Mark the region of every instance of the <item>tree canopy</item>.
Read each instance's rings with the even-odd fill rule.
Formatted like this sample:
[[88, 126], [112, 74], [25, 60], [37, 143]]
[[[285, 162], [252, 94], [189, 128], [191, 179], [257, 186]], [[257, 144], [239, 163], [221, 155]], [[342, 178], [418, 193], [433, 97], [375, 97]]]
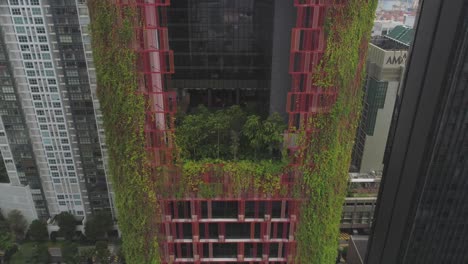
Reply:
[[95, 255], [98, 262], [99, 263], [106, 264], [104, 263], [109, 263], [110, 251], [108, 250], [108, 246], [106, 242], [102, 241], [98, 241], [95, 245]]
[[10, 250], [13, 249], [14, 245], [14, 236], [12, 232], [10, 230], [9, 224], [6, 218], [5, 218], [0, 209], [0, 250], [5, 251], [5, 252]]
[[48, 239], [48, 236], [47, 225], [43, 222], [37, 219], [31, 222], [28, 233], [31, 239], [35, 241], [44, 241]]
[[9, 224], [10, 229], [13, 233], [14, 234], [16, 239], [20, 240], [24, 239], [26, 233], [27, 227], [27, 221], [19, 210], [13, 210], [9, 212], [7, 217]]
[[76, 221], [73, 215], [67, 212], [63, 212], [57, 215], [56, 214], [55, 220], [56, 220], [59, 227], [59, 231], [60, 235], [64, 236], [66, 240], [72, 240], [75, 234], [76, 228]]
[[215, 111], [211, 111], [203, 106], [199, 106], [194, 113], [182, 116], [177, 122], [176, 137], [176, 143], [184, 159], [192, 160], [211, 159], [222, 159], [226, 160], [249, 159], [257, 160], [264, 159], [277, 159], [281, 158], [281, 145], [283, 141], [283, 133], [287, 126], [276, 112], [267, 118], [248, 113], [239, 106], [233, 106], [229, 108]]
[[105, 236], [108, 231], [112, 230], [113, 226], [113, 222], [111, 214], [107, 212], [98, 212], [89, 219], [87, 221], [85, 225], [85, 234], [87, 238], [88, 239], [94, 241]]

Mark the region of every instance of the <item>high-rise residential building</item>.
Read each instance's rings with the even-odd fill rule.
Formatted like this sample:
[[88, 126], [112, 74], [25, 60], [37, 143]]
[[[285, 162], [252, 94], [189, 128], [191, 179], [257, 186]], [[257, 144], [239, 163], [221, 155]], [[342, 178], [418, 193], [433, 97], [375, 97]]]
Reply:
[[367, 254], [367, 263], [467, 263], [466, 246], [468, 239], [468, 232], [466, 219], [468, 212], [466, 191], [468, 184], [468, 30], [468, 1], [464, 0], [454, 1], [423, 1], [413, 47], [410, 56], [398, 117], [392, 126], [393, 138], [389, 154], [386, 158], [381, 191], [376, 210], [375, 220]]
[[[90, 0], [93, 49], [97, 72], [98, 94], [102, 108], [117, 208], [119, 212], [117, 217], [128, 262], [135, 263], [331, 263], [336, 260], [341, 212], [347, 186], [349, 162], [359, 114], [362, 78], [366, 53], [377, 1], [283, 0]], [[288, 122], [288, 130], [250, 140], [255, 150], [251, 160], [245, 160], [245, 152], [228, 160], [220, 160], [220, 141], [233, 141], [228, 150], [238, 153], [239, 145], [235, 132], [227, 136], [219, 132], [223, 122], [215, 123], [208, 119], [195, 119], [192, 128], [199, 123], [213, 124], [202, 132], [189, 130], [179, 135], [174, 119], [177, 111], [191, 115], [201, 103], [213, 111], [236, 105], [261, 116], [278, 111]], [[173, 134], [180, 138], [197, 133], [192, 142], [202, 140], [217, 130], [217, 148], [210, 151], [219, 153], [217, 159], [186, 160], [179, 158], [185, 152], [198, 150], [179, 149]], [[275, 160], [259, 160], [256, 146], [271, 136], [279, 139], [288, 158], [279, 171], [272, 168]], [[266, 123], [255, 116], [244, 123], [255, 126]]]
[[367, 61], [367, 75], [365, 88], [365, 105], [353, 153], [353, 157], [351, 171], [366, 173], [374, 171], [380, 173], [383, 169], [384, 165], [383, 163], [387, 140], [394, 111], [395, 105], [398, 101], [400, 88], [403, 80], [408, 55], [408, 51], [413, 39], [414, 29], [402, 26], [397, 26], [384, 36], [373, 37], [369, 46]]
[[0, 114], [0, 138], [1, 150], [11, 185], [29, 185], [39, 218], [52, 217], [61, 212], [67, 211], [78, 217], [86, 217], [97, 211], [105, 210], [109, 212], [113, 210], [106, 174], [106, 156], [98, 102], [95, 95], [96, 89], [96, 80], [91, 50], [88, 25], [90, 21], [86, 1], [8, 0], [0, 2], [1, 39], [0, 54], [1, 89]]
[[[10, 62], [4, 35], [0, 35], [0, 75], [1, 89], [0, 94], [1, 98], [0, 105], [0, 144], [2, 161], [2, 173], [4, 178], [4, 182], [9, 182], [12, 186], [28, 185], [34, 195], [34, 204], [38, 217], [46, 219], [49, 215], [46, 200], [44, 195], [38, 168], [32, 148], [31, 140], [22, 107], [17, 88], [18, 86], [13, 74], [12, 64]], [[0, 33], [4, 33], [1, 28]]]

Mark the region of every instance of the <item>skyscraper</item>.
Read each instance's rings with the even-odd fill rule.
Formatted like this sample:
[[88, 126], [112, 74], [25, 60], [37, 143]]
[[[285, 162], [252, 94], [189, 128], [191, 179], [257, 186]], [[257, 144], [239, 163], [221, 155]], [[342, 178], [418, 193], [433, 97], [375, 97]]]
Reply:
[[66, 211], [78, 217], [84, 217], [100, 210], [111, 211], [112, 205], [109, 195], [105, 167], [104, 139], [100, 121], [99, 104], [95, 99], [96, 79], [94, 74], [88, 27], [89, 20], [88, 11], [85, 1], [10, 0], [0, 2], [0, 14], [2, 34], [2, 92], [1, 112], [3, 145], [1, 151], [7, 168], [10, 181], [13, 185], [29, 185], [32, 189], [38, 214], [42, 219]]
[[[351, 150], [360, 110], [361, 88], [366, 52], [377, 1], [279, 0], [200, 0], [135, 0], [105, 1], [90, 1], [93, 47], [98, 79], [98, 95], [102, 108], [120, 228], [127, 260], [136, 263], [228, 263], [332, 263], [336, 258], [340, 219], [347, 184]], [[239, 105], [260, 115], [280, 111], [288, 122], [287, 132], [249, 138], [255, 153], [250, 161], [243, 152], [229, 160], [213, 159], [184, 160], [180, 158], [182, 151], [174, 138], [188, 135], [176, 134], [175, 118], [176, 110], [188, 114], [200, 103], [213, 110]], [[273, 160], [260, 160], [257, 155], [257, 145], [272, 136], [284, 143], [283, 148], [288, 161], [280, 166]], [[211, 125], [193, 138], [193, 145], [208, 134], [217, 136], [217, 148], [210, 151], [220, 153], [220, 141], [238, 142], [219, 133], [220, 124], [206, 118], [193, 120]], [[254, 116], [247, 121], [251, 127], [263, 127], [265, 121]], [[229, 145], [237, 151], [239, 143]], [[245, 128], [241, 133], [250, 134]]]
[[380, 173], [383, 169], [383, 161], [387, 139], [394, 110], [404, 76], [409, 47], [413, 39], [414, 30], [403, 26], [397, 26], [385, 36], [376, 36], [371, 39], [367, 60], [367, 74], [365, 86], [365, 104], [356, 142], [353, 152], [352, 171], [367, 173], [374, 171]]
[[464, 263], [468, 261], [466, 250], [467, 237], [466, 218], [468, 210], [466, 193], [468, 160], [468, 91], [467, 87], [468, 65], [468, 1], [424, 1], [420, 15], [413, 48], [409, 60], [409, 64], [397, 121], [393, 125], [394, 134], [389, 154], [386, 160], [380, 197], [377, 206], [373, 230], [367, 254], [367, 263]]

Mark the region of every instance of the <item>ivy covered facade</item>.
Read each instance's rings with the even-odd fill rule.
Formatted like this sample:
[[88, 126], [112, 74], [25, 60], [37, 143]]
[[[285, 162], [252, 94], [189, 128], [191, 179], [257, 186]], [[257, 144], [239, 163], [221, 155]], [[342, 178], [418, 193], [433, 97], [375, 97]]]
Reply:
[[261, 263], [334, 263], [337, 252], [340, 217], [345, 194], [352, 147], [359, 116], [362, 96], [360, 87], [363, 76], [367, 44], [374, 17], [376, 1], [295, 0], [296, 23], [291, 33], [289, 73], [292, 83], [287, 99], [288, 125], [273, 116], [257, 115], [234, 108], [221, 112], [207, 110], [176, 115], [179, 94], [172, 85], [170, 76], [177, 72], [178, 66], [174, 67], [174, 52], [171, 46], [166, 17], [169, 1], [111, 0], [90, 1], [94, 57], [97, 70], [99, 98], [104, 116], [112, 182], [115, 191], [119, 226], [122, 232], [124, 252], [129, 263], [210, 263], [214, 261]]

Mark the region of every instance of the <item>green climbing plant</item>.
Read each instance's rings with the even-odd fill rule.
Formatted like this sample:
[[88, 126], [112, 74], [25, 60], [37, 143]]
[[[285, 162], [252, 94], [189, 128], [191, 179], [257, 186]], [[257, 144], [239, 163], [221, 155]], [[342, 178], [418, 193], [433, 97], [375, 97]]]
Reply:
[[[138, 88], [135, 68], [136, 55], [130, 47], [136, 23], [133, 19], [136, 13], [131, 7], [117, 7], [111, 0], [93, 0], [88, 2], [91, 15], [91, 25], [93, 52], [94, 60], [96, 67], [98, 88], [97, 92], [102, 111], [109, 157], [109, 171], [115, 196], [115, 204], [119, 213], [117, 219], [123, 238], [123, 249], [128, 263], [160, 263], [155, 224], [159, 212], [156, 199], [156, 185], [151, 180], [148, 160], [145, 149], [145, 140], [143, 130], [145, 114], [145, 101], [142, 95], [136, 93]], [[125, 14], [124, 19], [120, 19], [121, 14]]]
[[324, 264], [329, 263], [335, 263], [338, 246], [339, 225], [341, 217], [342, 207], [346, 193], [348, 172], [355, 133], [359, 120], [361, 108], [361, 84], [364, 74], [364, 65], [367, 47], [375, 14], [377, 0], [350, 0], [342, 7], [336, 7], [329, 10], [326, 23], [327, 38], [325, 54], [313, 76], [316, 85], [325, 89], [330, 89], [334, 88], [338, 90], [338, 97], [329, 114], [317, 115], [309, 120], [313, 127], [318, 128], [311, 138], [306, 139], [304, 130], [298, 132], [300, 144], [305, 144], [299, 155], [306, 161], [300, 168], [303, 176], [300, 188], [307, 198], [307, 202], [303, 204], [300, 214], [300, 223], [297, 228], [296, 235], [298, 246], [296, 259], [298, 263]]

